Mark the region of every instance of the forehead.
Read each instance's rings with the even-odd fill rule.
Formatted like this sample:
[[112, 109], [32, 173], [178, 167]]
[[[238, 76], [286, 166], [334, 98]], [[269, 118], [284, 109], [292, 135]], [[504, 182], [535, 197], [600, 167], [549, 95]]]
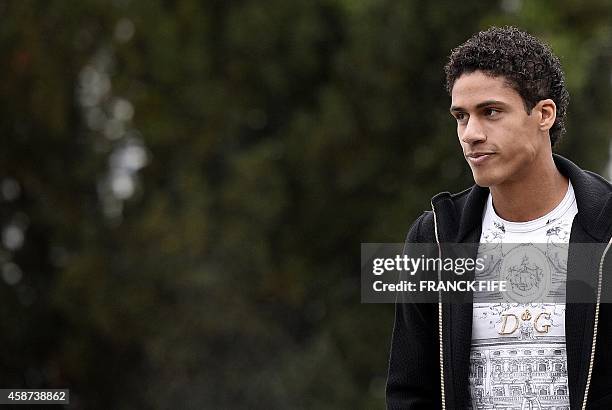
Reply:
[[451, 94], [452, 100], [452, 106], [468, 108], [472, 107], [484, 101], [492, 101], [490, 100], [500, 101], [510, 105], [518, 104], [522, 104], [522, 100], [518, 92], [511, 87], [503, 77], [495, 77], [487, 75], [480, 71], [463, 74], [454, 83]]

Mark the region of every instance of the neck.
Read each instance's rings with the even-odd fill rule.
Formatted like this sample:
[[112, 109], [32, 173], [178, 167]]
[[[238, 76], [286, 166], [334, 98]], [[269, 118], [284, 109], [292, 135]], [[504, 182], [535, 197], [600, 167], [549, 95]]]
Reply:
[[522, 175], [514, 180], [490, 188], [496, 213], [505, 220], [515, 222], [524, 222], [536, 219], [545, 215], [554, 209], [562, 200], [567, 192], [568, 184], [568, 179], [557, 170], [551, 155], [544, 161], [530, 169], [525, 169]]

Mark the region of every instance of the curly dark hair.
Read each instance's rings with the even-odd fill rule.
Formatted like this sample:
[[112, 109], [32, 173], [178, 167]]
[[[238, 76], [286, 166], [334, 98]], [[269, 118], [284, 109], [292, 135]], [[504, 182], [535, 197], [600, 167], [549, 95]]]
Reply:
[[479, 70], [490, 75], [503, 77], [511, 87], [517, 91], [524, 101], [526, 111], [529, 115], [534, 106], [541, 100], [550, 98], [556, 103], [556, 119], [550, 131], [551, 146], [555, 146], [565, 131], [565, 120], [569, 99], [569, 94], [565, 86], [564, 74], [559, 60], [553, 53], [550, 47], [533, 36], [514, 27], [506, 26], [504, 27], [492, 27], [473, 36], [463, 44], [452, 50], [449, 60], [444, 69], [446, 74], [446, 90], [450, 93], [456, 80], [464, 73], [469, 73]]

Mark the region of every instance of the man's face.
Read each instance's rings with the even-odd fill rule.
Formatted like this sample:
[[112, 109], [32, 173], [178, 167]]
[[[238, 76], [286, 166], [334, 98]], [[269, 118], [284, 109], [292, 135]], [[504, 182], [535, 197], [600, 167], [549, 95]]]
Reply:
[[457, 121], [457, 132], [464, 155], [472, 171], [475, 183], [486, 188], [519, 181], [528, 173], [534, 171], [547, 143], [550, 149], [550, 141], [541, 133], [538, 115], [528, 115], [521, 96], [506, 83], [502, 77], [491, 77], [480, 71], [464, 74], [457, 79], [452, 89], [452, 98], [451, 113]]

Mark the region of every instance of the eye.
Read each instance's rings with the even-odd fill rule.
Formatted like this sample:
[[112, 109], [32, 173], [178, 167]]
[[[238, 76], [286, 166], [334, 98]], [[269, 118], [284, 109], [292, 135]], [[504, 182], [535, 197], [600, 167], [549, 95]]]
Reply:
[[484, 115], [487, 117], [493, 117], [497, 116], [500, 112], [500, 111], [494, 108], [486, 108], [484, 111]]
[[457, 121], [458, 122], [462, 122], [466, 120], [467, 118], [467, 114], [461, 112], [457, 112], [453, 114], [453, 115]]

